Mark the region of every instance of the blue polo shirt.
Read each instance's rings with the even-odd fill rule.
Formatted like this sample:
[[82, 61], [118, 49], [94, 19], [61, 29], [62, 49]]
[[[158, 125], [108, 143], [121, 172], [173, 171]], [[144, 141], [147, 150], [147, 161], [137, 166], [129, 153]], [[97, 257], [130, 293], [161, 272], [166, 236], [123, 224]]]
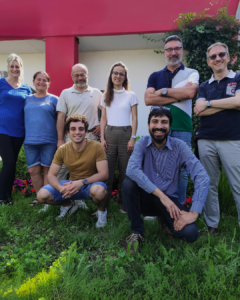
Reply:
[[[147, 88], [153, 88], [157, 90], [164, 88], [180, 88], [185, 86], [188, 82], [197, 83], [198, 85], [199, 77], [199, 73], [193, 69], [187, 68], [181, 63], [180, 67], [172, 72], [166, 67], [162, 70], [155, 72], [151, 74], [148, 80]], [[173, 118], [172, 127], [171, 125], [171, 130], [175, 130], [179, 131], [190, 132], [192, 131], [192, 99], [188, 99], [182, 101], [170, 104], [165, 106], [170, 107]]]
[[[240, 111], [235, 109], [226, 109], [224, 110], [209, 116], [200, 117], [200, 127], [196, 133], [196, 137], [199, 139], [220, 140], [240, 140]], [[224, 78], [220, 80], [215, 80], [212, 74], [211, 79], [201, 84], [199, 88], [197, 100], [210, 100], [212, 101], [221, 99], [226, 98], [234, 97], [236, 93], [240, 92], [240, 74], [230, 71], [228, 75]]]

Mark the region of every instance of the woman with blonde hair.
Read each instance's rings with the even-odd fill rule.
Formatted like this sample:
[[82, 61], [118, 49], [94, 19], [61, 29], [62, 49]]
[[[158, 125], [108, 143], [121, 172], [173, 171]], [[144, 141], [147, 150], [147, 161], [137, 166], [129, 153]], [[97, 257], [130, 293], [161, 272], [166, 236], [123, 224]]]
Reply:
[[[57, 134], [56, 125], [57, 117], [56, 106], [58, 101], [58, 97], [47, 92], [50, 84], [50, 77], [45, 71], [37, 71], [33, 77], [33, 82], [36, 92], [35, 94], [27, 96], [26, 98], [24, 110], [25, 128], [25, 135], [24, 146], [27, 163], [33, 186], [37, 193], [43, 186], [48, 184], [47, 175], [55, 153], [57, 148]], [[35, 198], [30, 204], [32, 205], [40, 203]], [[46, 204], [42, 210], [45, 211], [48, 207]]]
[[[129, 91], [129, 83], [126, 66], [121, 62], [117, 62], [112, 67], [108, 79], [107, 87], [101, 101], [102, 110], [101, 123], [101, 143], [106, 151], [109, 168], [109, 177], [106, 183], [108, 187], [109, 197], [111, 197], [112, 187], [117, 160], [118, 157], [120, 191], [119, 194], [118, 207], [122, 213], [126, 213], [122, 200], [121, 185], [124, 179], [129, 158], [133, 150], [135, 142], [137, 127], [137, 111], [138, 99], [134, 92]], [[132, 116], [132, 125], [131, 127], [130, 116]]]
[[23, 77], [23, 63], [21, 58], [17, 54], [12, 54], [7, 58], [8, 76], [5, 78], [0, 78], [0, 150], [0, 154], [3, 164], [0, 174], [0, 204], [11, 204], [11, 199], [12, 189], [15, 173], [17, 158], [23, 142], [25, 133], [24, 122], [24, 105], [26, 96], [31, 94], [31, 89], [26, 85], [21, 82]]

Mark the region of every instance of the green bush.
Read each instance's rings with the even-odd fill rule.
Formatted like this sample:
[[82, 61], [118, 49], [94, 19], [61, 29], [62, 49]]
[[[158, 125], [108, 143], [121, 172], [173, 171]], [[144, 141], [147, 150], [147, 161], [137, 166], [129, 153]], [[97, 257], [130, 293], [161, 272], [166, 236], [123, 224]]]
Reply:
[[16, 166], [16, 169], [15, 178], [17, 178], [29, 180], [30, 178], [30, 176], [28, 170], [26, 159], [24, 148], [22, 145], [20, 152], [19, 153], [19, 154]]
[[[20, 152], [19, 153], [19, 154], [16, 166], [15, 178], [17, 178], [29, 180], [30, 178], [30, 176], [28, 170], [26, 159], [24, 148], [22, 145]], [[0, 161], [0, 171], [4, 162]]]

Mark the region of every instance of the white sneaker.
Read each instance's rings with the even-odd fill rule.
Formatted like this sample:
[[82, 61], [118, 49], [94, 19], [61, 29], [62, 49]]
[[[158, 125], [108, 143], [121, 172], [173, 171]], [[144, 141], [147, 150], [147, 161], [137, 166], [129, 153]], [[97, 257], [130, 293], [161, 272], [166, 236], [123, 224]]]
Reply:
[[148, 221], [153, 221], [157, 219], [157, 216], [145, 216], [144, 219]]
[[103, 212], [98, 210], [97, 213], [98, 221], [96, 223], [96, 228], [104, 227], [107, 223], [107, 210], [104, 211], [106, 212]]
[[42, 208], [37, 212], [39, 213], [46, 212], [50, 205], [46, 204], [42, 207], [44, 208]]
[[65, 217], [65, 216], [73, 214], [78, 208], [78, 206], [73, 200], [71, 204], [72, 205], [65, 207], [61, 206], [60, 210], [60, 214], [57, 218], [56, 216], [56, 220], [58, 220]]
[[81, 200], [79, 200], [77, 204], [78, 204], [79, 208], [81, 208], [87, 210], [89, 209], [85, 202]]

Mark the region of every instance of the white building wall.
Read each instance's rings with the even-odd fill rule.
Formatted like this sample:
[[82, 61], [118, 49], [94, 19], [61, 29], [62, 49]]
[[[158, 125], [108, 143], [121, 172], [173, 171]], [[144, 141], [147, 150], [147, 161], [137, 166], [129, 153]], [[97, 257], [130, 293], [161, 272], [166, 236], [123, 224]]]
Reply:
[[[138, 113], [138, 130], [137, 134], [141, 136], [148, 134], [147, 123], [147, 119], [150, 108], [145, 106], [144, 101], [144, 93], [146, 89], [147, 81], [150, 74], [161, 69], [166, 65], [163, 54], [155, 54], [152, 49], [147, 49], [145, 50], [131, 50], [109, 51], [83, 52], [79, 52], [79, 62], [84, 64], [88, 67], [89, 73], [89, 85], [100, 89], [101, 90], [105, 90], [110, 69], [113, 64], [118, 61], [122, 61], [128, 68], [128, 75], [130, 82], [130, 89], [135, 92], [139, 100]], [[32, 87], [32, 77], [35, 72], [41, 70], [45, 70], [45, 54], [20, 54], [21, 57], [24, 63], [24, 82]], [[0, 55], [0, 70], [7, 70], [6, 63], [7, 55]]]

